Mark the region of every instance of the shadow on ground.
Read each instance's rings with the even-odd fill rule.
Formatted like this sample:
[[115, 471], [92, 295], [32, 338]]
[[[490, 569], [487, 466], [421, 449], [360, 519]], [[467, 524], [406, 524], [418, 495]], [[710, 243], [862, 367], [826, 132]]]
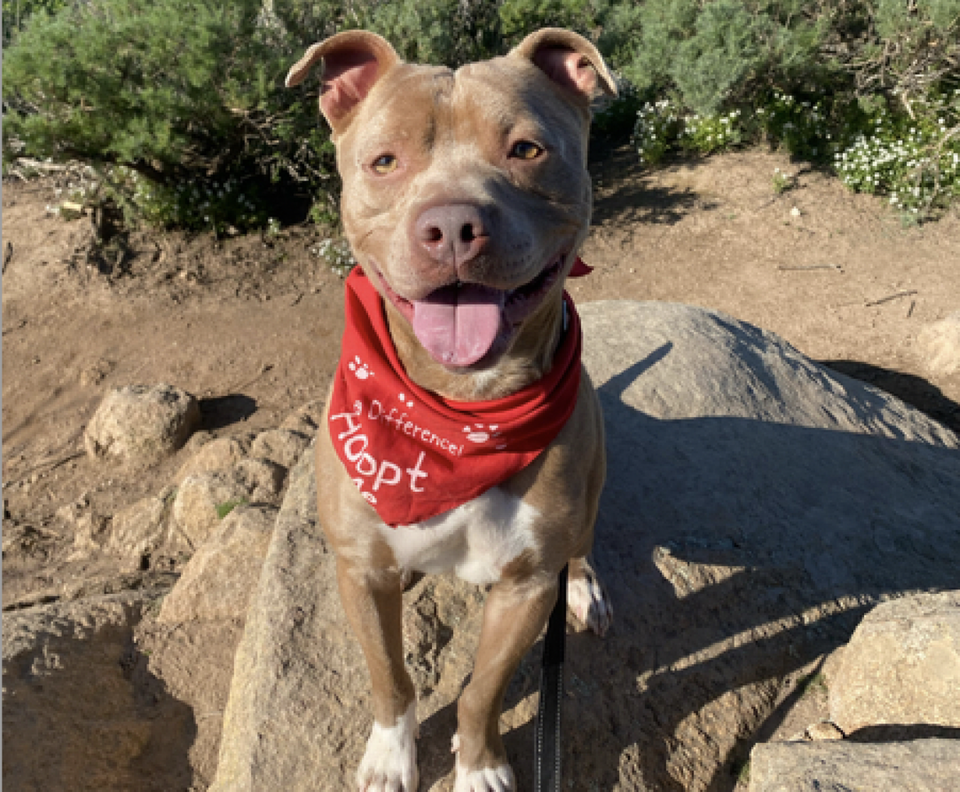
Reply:
[[597, 186], [594, 196], [592, 223], [597, 226], [608, 222], [623, 226], [638, 223], [658, 225], [674, 225], [695, 210], [712, 210], [720, 205], [689, 189], [676, 189], [657, 186], [651, 176], [651, 172], [641, 164], [634, 150], [629, 146], [621, 146], [595, 162], [591, 166], [591, 173]]
[[242, 394], [231, 394], [226, 396], [201, 399], [199, 403], [202, 419], [202, 428], [206, 430], [216, 430], [244, 420], [254, 414], [257, 409], [257, 402], [250, 397]]

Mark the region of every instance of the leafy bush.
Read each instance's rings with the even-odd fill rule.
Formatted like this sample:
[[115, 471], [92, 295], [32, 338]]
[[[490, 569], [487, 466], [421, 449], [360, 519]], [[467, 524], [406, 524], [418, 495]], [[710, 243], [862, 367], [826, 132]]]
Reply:
[[623, 64], [624, 71], [650, 99], [637, 114], [634, 141], [644, 162], [656, 162], [674, 148], [709, 153], [744, 142], [766, 140], [800, 158], [833, 165], [843, 182], [855, 190], [890, 194], [892, 205], [911, 213], [927, 213], [960, 195], [960, 91], [960, 0], [918, 0], [910, 5], [886, 0], [824, 0], [814, 5], [787, 0], [649, 0], [638, 13], [636, 47]]
[[[260, 0], [238, 0], [227, 5], [200, 0], [93, 0], [61, 9], [57, 14], [36, 13], [5, 53], [5, 159], [20, 153], [58, 160], [80, 160], [105, 169], [120, 165], [140, 176], [140, 190], [127, 190], [126, 203], [140, 206], [146, 216], [163, 224], [204, 225], [202, 209], [183, 198], [196, 186], [222, 189], [228, 184], [242, 185], [247, 202], [219, 202], [224, 221], [244, 228], [262, 222], [268, 200], [279, 192], [271, 184], [287, 189], [293, 184], [319, 192], [331, 181], [332, 152], [326, 131], [317, 123], [316, 94], [287, 92], [281, 84], [287, 69], [303, 52], [277, 21], [262, 15]], [[121, 189], [129, 180], [121, 173], [112, 178], [107, 179]], [[246, 204], [259, 201], [252, 213]]]
[[[735, 110], [728, 113], [703, 116], [683, 111], [678, 101], [664, 100], [645, 104], [638, 114], [633, 138], [642, 162], [655, 165], [672, 150], [684, 150], [706, 155], [738, 145], [742, 141], [765, 140], [807, 160], [832, 165], [845, 185], [858, 192], [889, 195], [892, 206], [910, 214], [926, 215], [960, 197], [960, 89], [948, 96], [913, 101], [914, 116], [892, 111], [885, 102], [876, 97], [842, 113], [829, 111], [833, 104], [828, 98], [815, 102], [800, 100], [778, 92], [771, 95], [766, 105], [757, 108], [752, 115]], [[788, 187], [784, 181], [778, 188], [776, 174], [774, 187], [779, 193]]]
[[713, 115], [724, 105], [735, 105], [776, 84], [792, 87], [807, 81], [822, 81], [830, 67], [821, 63], [818, 49], [824, 38], [824, 25], [821, 19], [803, 12], [812, 5], [790, 0], [780, 2], [727, 0], [702, 3], [697, 0], [647, 0], [635, 18], [636, 36], [630, 57], [622, 66], [626, 76], [636, 83], [639, 89], [660, 93], [672, 89], [677, 90], [684, 105], [703, 116]]
[[913, 105], [914, 117], [891, 113], [881, 105], [871, 117], [868, 130], [858, 135], [851, 145], [834, 154], [837, 173], [846, 185], [860, 192], [889, 194], [891, 205], [906, 212], [925, 215], [933, 208], [960, 197], [960, 120], [960, 90], [955, 90], [951, 102], [942, 97], [934, 100], [917, 100]]
[[653, 103], [647, 102], [639, 109], [634, 130], [634, 140], [641, 162], [648, 164], [658, 164], [669, 151], [677, 146], [683, 134], [685, 127], [684, 117], [678, 103], [669, 99], [663, 99]]
[[3, 0], [2, 7], [2, 39], [4, 48], [13, 41], [34, 14], [39, 12], [54, 13], [68, 5], [71, 0]]

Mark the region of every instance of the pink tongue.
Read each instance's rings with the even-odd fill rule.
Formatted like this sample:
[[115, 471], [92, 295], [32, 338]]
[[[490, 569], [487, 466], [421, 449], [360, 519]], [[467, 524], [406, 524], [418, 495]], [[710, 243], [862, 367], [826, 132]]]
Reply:
[[505, 292], [475, 284], [461, 284], [440, 288], [422, 300], [414, 301], [413, 329], [417, 337], [434, 359], [447, 366], [468, 366], [479, 360], [490, 350], [499, 332], [502, 308], [505, 301]]

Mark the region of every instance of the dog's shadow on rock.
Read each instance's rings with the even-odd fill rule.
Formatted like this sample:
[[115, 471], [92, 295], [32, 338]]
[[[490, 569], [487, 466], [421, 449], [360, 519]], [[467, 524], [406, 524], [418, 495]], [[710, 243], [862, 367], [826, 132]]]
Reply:
[[[608, 477], [598, 520], [595, 559], [613, 600], [616, 623], [604, 642], [585, 632], [569, 637], [563, 776], [582, 789], [729, 790], [737, 783], [731, 768], [747, 741], [774, 711], [784, 679], [846, 641], [865, 612], [881, 599], [913, 590], [954, 587], [960, 554], [960, 520], [956, 495], [945, 497], [960, 480], [960, 454], [955, 450], [868, 434], [805, 427], [740, 417], [654, 418], [630, 405], [629, 392], [669, 358], [673, 347], [668, 343], [598, 385], [607, 428]], [[532, 783], [523, 756], [516, 756], [519, 789]], [[533, 738], [522, 734], [525, 754]]]

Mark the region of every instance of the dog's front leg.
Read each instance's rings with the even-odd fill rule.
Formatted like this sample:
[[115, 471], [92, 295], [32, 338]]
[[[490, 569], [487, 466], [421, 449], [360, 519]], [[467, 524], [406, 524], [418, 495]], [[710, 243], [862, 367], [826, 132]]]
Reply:
[[515, 789], [514, 775], [508, 763], [499, 732], [499, 722], [505, 690], [521, 659], [533, 644], [546, 622], [557, 596], [556, 579], [536, 576], [519, 579], [503, 579], [492, 588], [486, 602], [479, 646], [471, 681], [461, 695], [458, 708], [458, 732], [454, 739], [454, 749], [458, 754], [455, 792], [509, 792]]
[[337, 562], [338, 581], [341, 600], [352, 628], [361, 645], [371, 678], [374, 715], [375, 721], [357, 775], [359, 792], [415, 792], [418, 786], [415, 739], [417, 732], [415, 688], [404, 666], [402, 640], [402, 584], [400, 571], [393, 569], [373, 569], [361, 567], [341, 558]]

